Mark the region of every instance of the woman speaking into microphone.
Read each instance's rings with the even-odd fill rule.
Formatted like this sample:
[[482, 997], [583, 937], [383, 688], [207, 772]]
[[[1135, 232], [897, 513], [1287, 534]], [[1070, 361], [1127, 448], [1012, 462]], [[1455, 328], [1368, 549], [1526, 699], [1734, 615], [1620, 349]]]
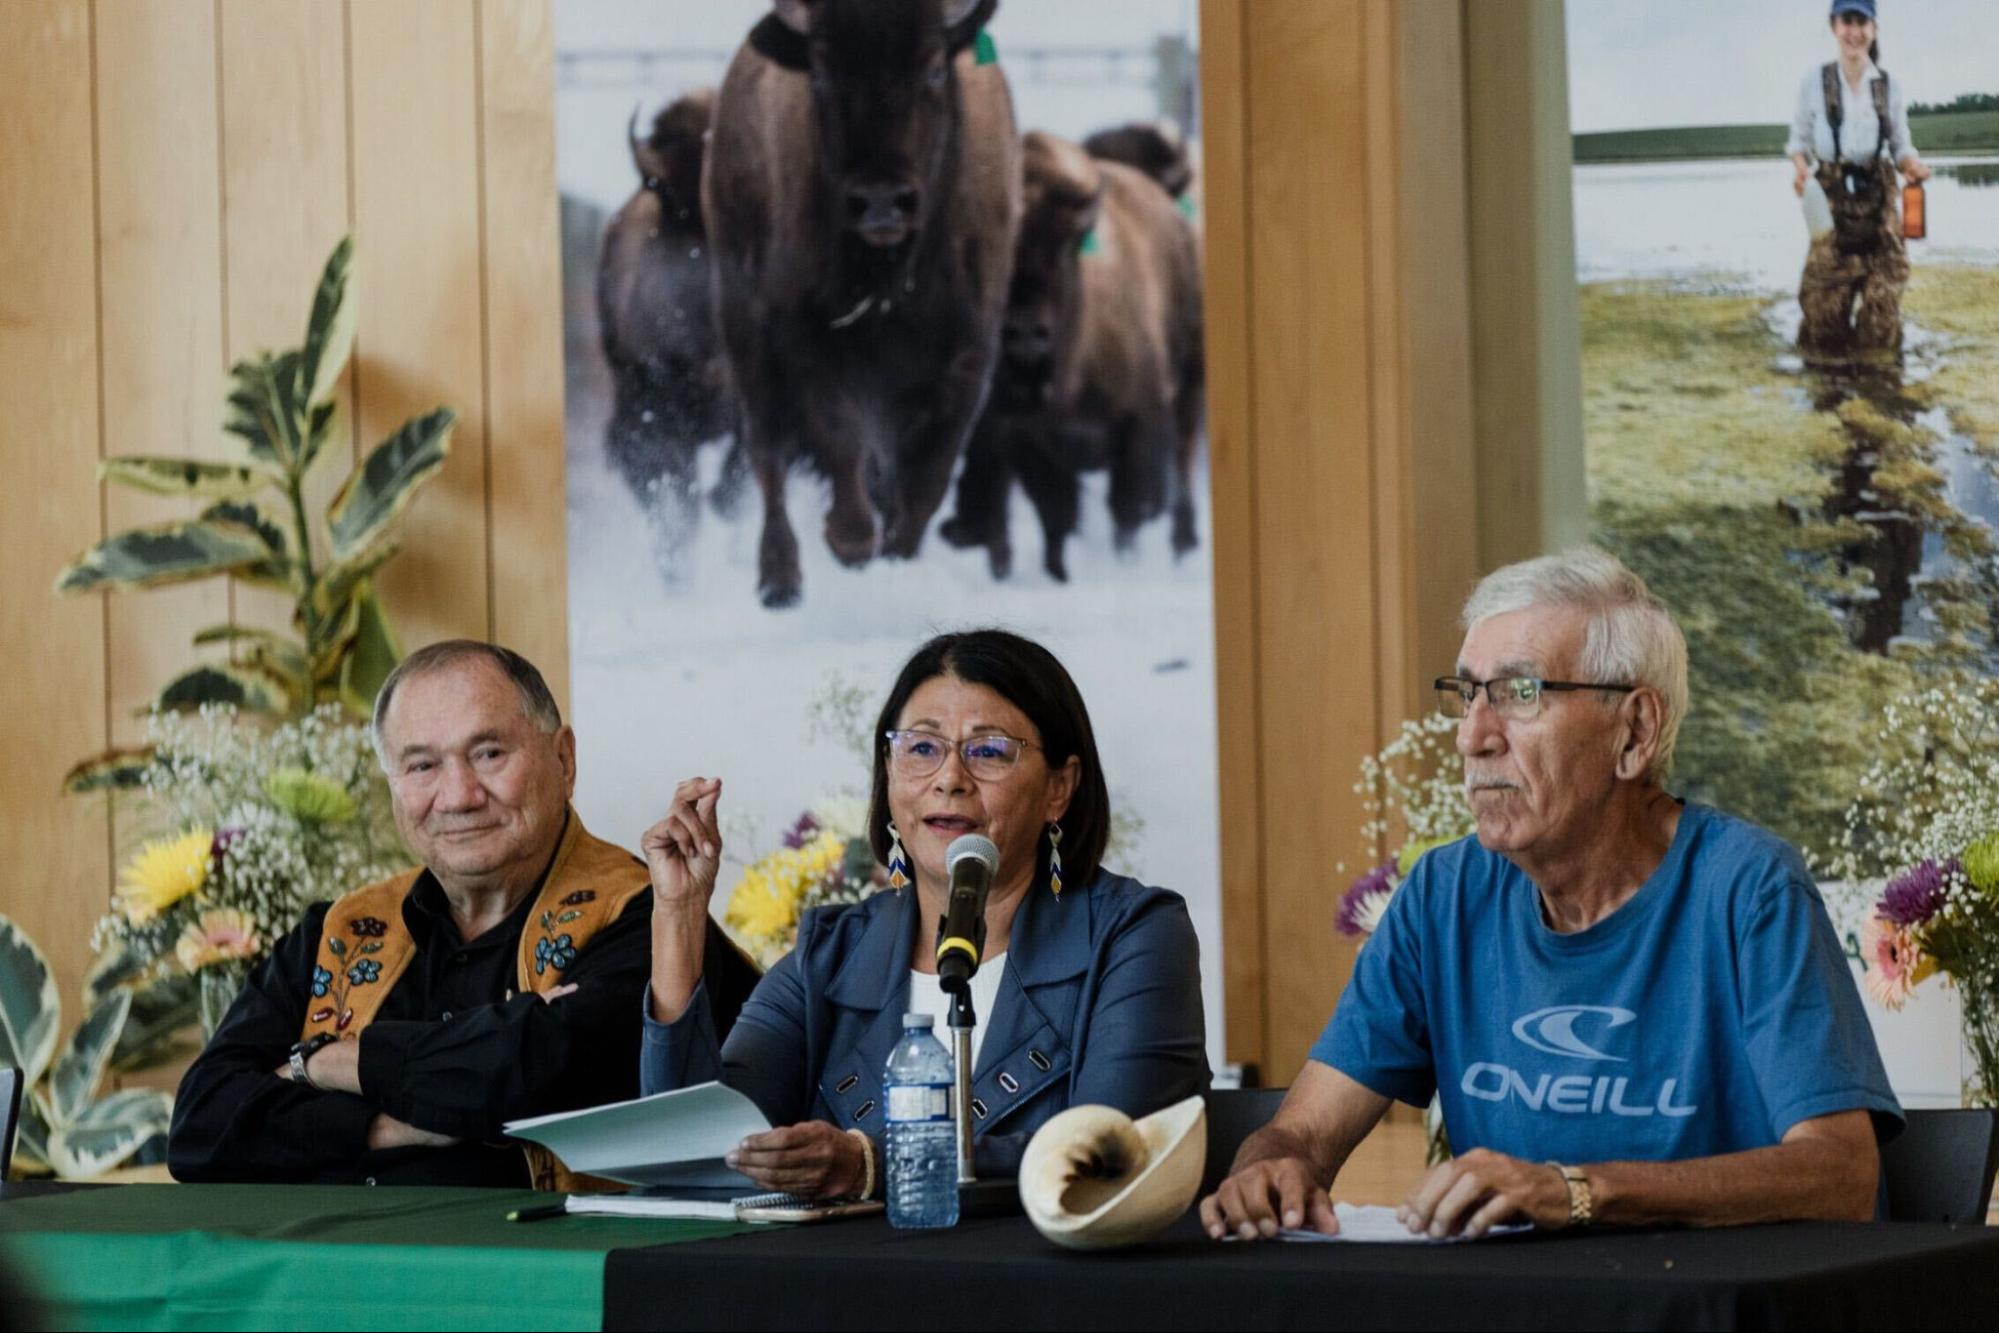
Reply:
[[653, 961], [641, 1058], [641, 1090], [649, 1094], [718, 1079], [748, 1095], [777, 1128], [747, 1139], [728, 1160], [763, 1188], [825, 1199], [880, 1192], [886, 1117], [881, 1074], [908, 1012], [933, 1012], [943, 1028], [949, 1003], [938, 983], [936, 925], [945, 915], [951, 882], [946, 849], [967, 833], [991, 839], [1000, 855], [984, 911], [985, 937], [974, 988], [972, 1119], [979, 1176], [1013, 1175], [1032, 1131], [1068, 1106], [1102, 1102], [1138, 1117], [1207, 1088], [1197, 940], [1182, 898], [1100, 868], [1112, 815], [1086, 706], [1065, 668], [1041, 645], [1000, 629], [939, 635], [921, 647], [897, 676], [876, 729], [868, 833], [894, 890], [804, 913], [794, 949], [761, 980], [724, 1043], [718, 1043], [702, 980], [704, 931], [723, 847], [717, 816], [721, 779], [692, 777], [678, 786], [668, 814], [643, 837], [654, 890]]

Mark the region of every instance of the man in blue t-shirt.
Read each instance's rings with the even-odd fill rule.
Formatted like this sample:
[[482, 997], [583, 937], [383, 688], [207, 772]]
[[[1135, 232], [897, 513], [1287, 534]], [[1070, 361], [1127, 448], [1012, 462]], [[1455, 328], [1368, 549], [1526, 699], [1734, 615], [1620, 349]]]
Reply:
[[1727, 1224], [1807, 1217], [1864, 1219], [1873, 1216], [1882, 1138], [1902, 1121], [1836, 937], [1800, 855], [1769, 832], [1706, 807], [1679, 802], [1662, 786], [1687, 700], [1685, 642], [1671, 616], [1637, 576], [1602, 551], [1586, 549], [1512, 565], [1487, 577], [1468, 600], [1458, 674], [1436, 682], [1442, 707], [1462, 719], [1457, 739], [1477, 835], [1425, 854], [1391, 901], [1327, 1027], [1272, 1123], [1245, 1143], [1226, 1182], [1200, 1208], [1211, 1235], [1270, 1236], [1281, 1226], [1336, 1230], [1326, 1191], [1348, 1156], [1395, 1099], [1421, 1106], [1438, 1092], [1455, 1158], [1425, 1173], [1397, 1211], [1413, 1233], [1477, 1235], [1498, 1224]]

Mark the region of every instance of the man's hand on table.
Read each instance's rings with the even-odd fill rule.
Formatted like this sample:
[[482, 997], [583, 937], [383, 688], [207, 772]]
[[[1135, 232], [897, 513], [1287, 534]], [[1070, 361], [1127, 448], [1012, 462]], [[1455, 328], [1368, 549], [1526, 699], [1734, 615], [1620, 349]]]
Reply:
[[1526, 1222], [1543, 1229], [1558, 1229], [1569, 1224], [1569, 1189], [1559, 1169], [1544, 1163], [1533, 1163], [1484, 1149], [1475, 1149], [1431, 1168], [1417, 1183], [1395, 1214], [1414, 1233], [1438, 1238], [1460, 1235], [1475, 1239], [1497, 1225]]
[[1203, 1224], [1212, 1238], [1220, 1240], [1232, 1234], [1243, 1240], [1275, 1237], [1279, 1230], [1307, 1227], [1325, 1234], [1337, 1234], [1338, 1226], [1326, 1189], [1319, 1184], [1312, 1164], [1303, 1157], [1275, 1157], [1257, 1161], [1228, 1177], [1199, 1207]]

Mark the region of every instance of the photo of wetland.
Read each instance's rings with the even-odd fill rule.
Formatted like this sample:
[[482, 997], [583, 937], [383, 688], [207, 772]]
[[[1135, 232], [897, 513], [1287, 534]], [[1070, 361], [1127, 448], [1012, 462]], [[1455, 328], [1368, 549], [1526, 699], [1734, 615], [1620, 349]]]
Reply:
[[[1689, 635], [1692, 705], [1676, 755], [1676, 791], [1753, 817], [1824, 862], [1873, 753], [1884, 707], [1943, 675], [1999, 671], [1999, 94], [1999, 74], [1955, 53], [1999, 49], [1999, 6], [1898, 7], [1880, 29], [1881, 66], [1905, 86], [1909, 132], [1926, 168], [1927, 237], [1907, 240], [1898, 347], [1800, 350], [1800, 280], [1811, 240], [1784, 148], [1804, 76], [1836, 55], [1821, 6], [1647, 5], [1636, 24], [1584, 4], [1569, 7], [1574, 209], [1582, 353], [1583, 415], [1592, 537], [1636, 568], [1678, 613]], [[1651, 22], [1710, 39], [1730, 29], [1735, 57], [1696, 68], [1703, 90], [1634, 73]]]

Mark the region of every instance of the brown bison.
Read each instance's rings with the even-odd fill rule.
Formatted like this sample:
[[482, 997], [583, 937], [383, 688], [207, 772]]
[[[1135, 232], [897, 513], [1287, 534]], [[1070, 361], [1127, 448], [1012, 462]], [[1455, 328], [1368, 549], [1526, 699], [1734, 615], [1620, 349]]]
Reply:
[[1194, 170], [1183, 132], [1169, 119], [1130, 123], [1090, 134], [1083, 142], [1084, 151], [1096, 158], [1123, 163], [1141, 170], [1177, 199], [1185, 195], [1193, 180]]
[[[714, 103], [712, 88], [688, 94], [659, 111], [644, 141], [628, 128], [631, 155], [642, 185], [609, 222], [601, 248], [597, 290], [602, 346], [614, 383], [614, 406], [606, 437], [607, 454], [654, 520], [662, 559], [666, 561], [693, 524], [696, 453], [701, 444], [729, 434], [734, 428], [733, 402], [712, 313], [707, 239], [700, 206], [700, 179]], [[716, 500], [724, 504], [743, 479], [739, 456], [733, 452]]]
[[704, 212], [712, 249], [716, 316], [738, 401], [740, 437], [764, 499], [758, 595], [771, 608], [796, 603], [801, 587], [798, 545], [784, 502], [793, 461], [804, 459], [831, 483], [825, 539], [839, 561], [860, 566], [875, 555], [914, 556], [979, 412], [995, 360], [1019, 210], [1018, 145], [1005, 75], [973, 49], [998, 0], [777, 0], [730, 65], [719, 93], [704, 180]]
[[1012, 569], [1006, 505], [1013, 480], [1019, 479], [1044, 525], [1044, 566], [1056, 580], [1067, 581], [1064, 543], [1077, 525], [1080, 471], [1109, 468], [1109, 503], [1118, 549], [1128, 549], [1139, 526], [1171, 507], [1173, 551], [1182, 555], [1197, 544], [1190, 470], [1201, 430], [1204, 390], [1199, 254], [1193, 233], [1170, 197], [1138, 169], [1093, 158], [1073, 143], [1036, 131], [1024, 139], [1025, 208], [1003, 329], [1003, 350], [987, 409], [974, 435], [958, 485], [956, 514], [940, 530], [956, 546], [986, 545], [995, 578]]

